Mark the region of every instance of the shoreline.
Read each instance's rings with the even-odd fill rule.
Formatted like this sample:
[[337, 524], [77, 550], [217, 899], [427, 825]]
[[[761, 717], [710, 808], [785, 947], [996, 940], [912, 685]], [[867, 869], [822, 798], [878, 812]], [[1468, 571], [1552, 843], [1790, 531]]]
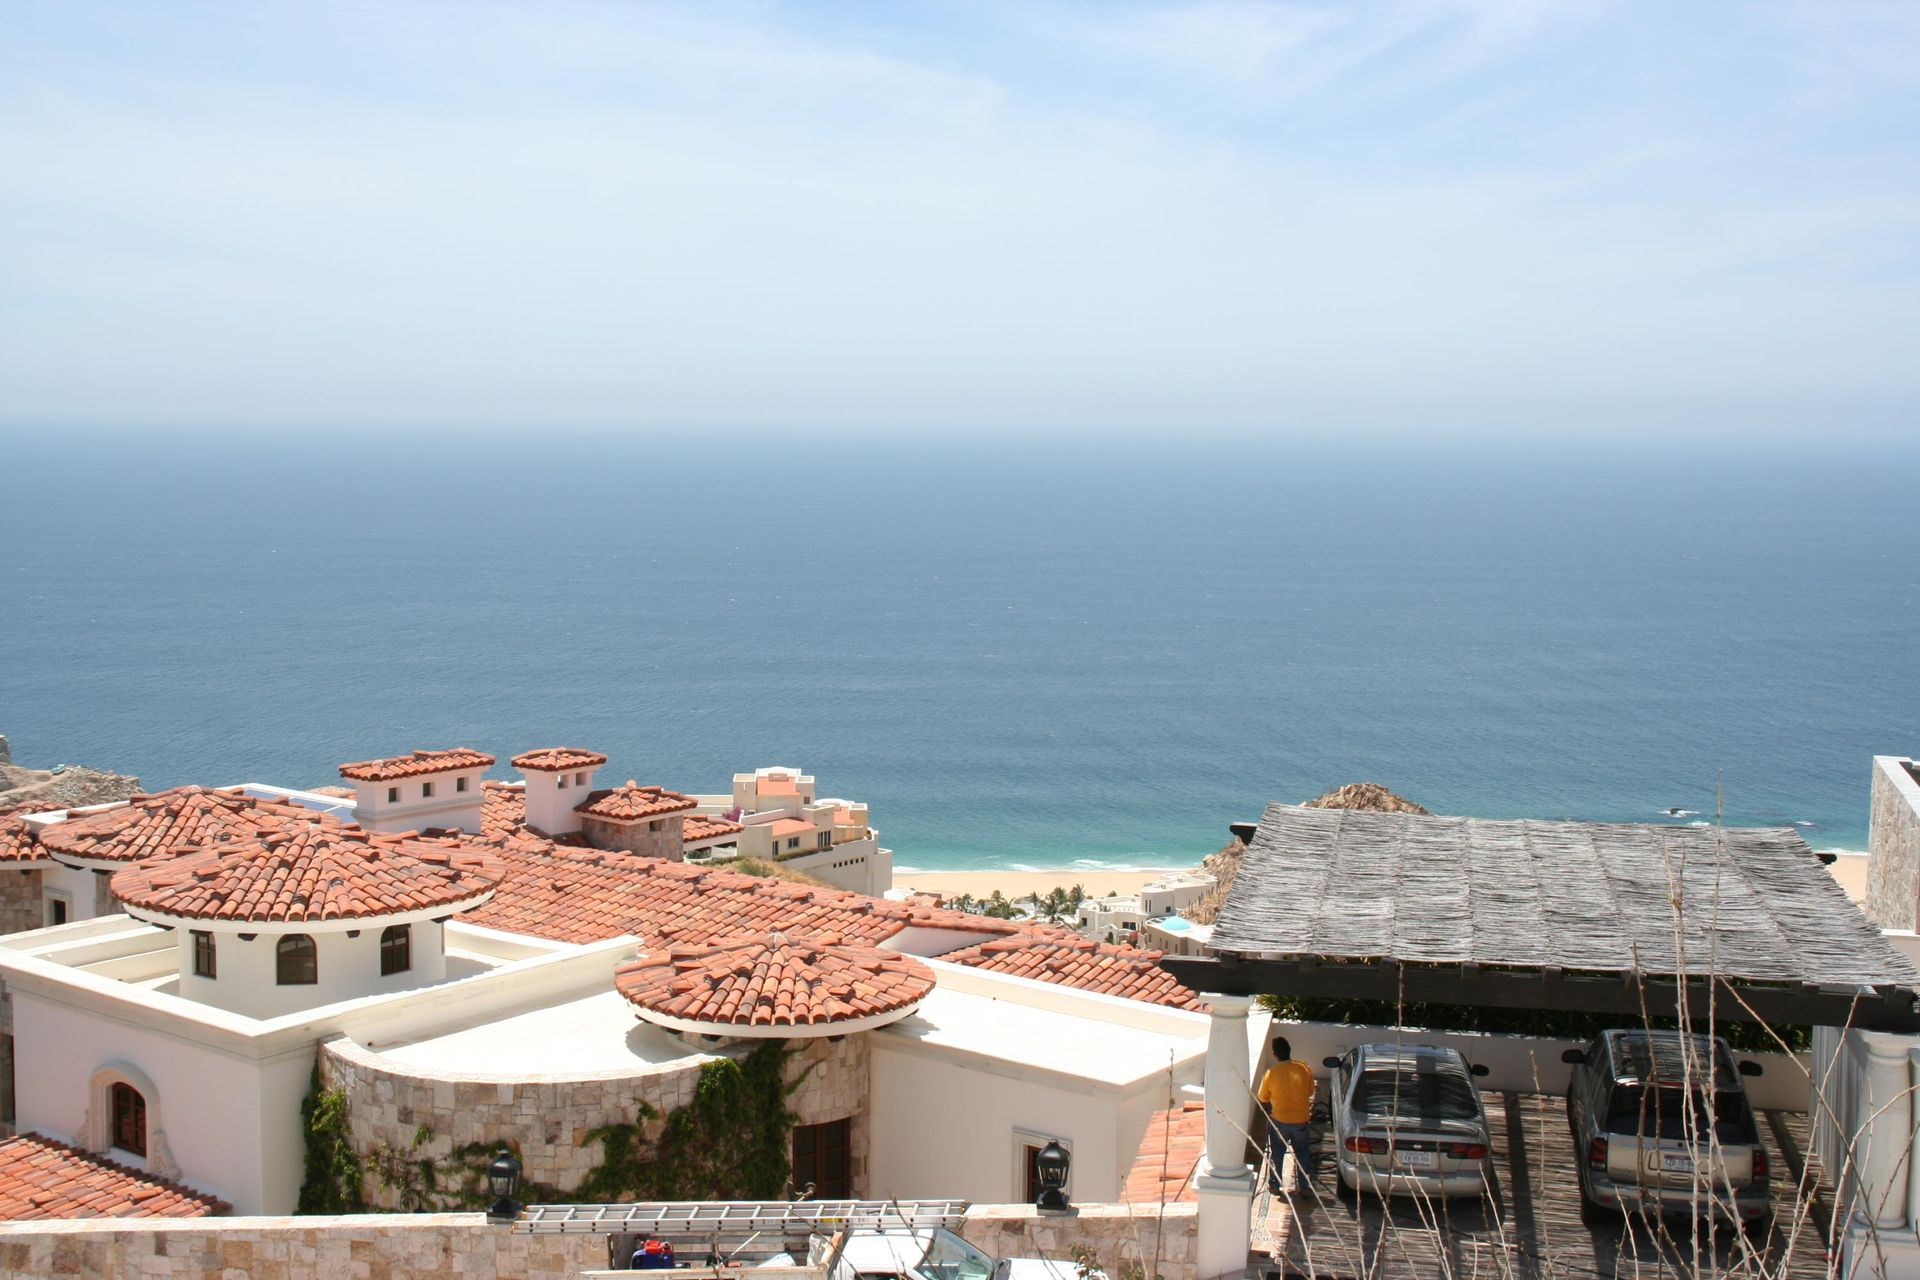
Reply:
[[981, 869], [955, 870], [895, 870], [893, 887], [940, 894], [944, 899], [970, 894], [977, 899], [989, 898], [996, 889], [1012, 901], [1035, 893], [1043, 895], [1055, 887], [1070, 889], [1077, 883], [1089, 898], [1131, 895], [1147, 883], [1174, 872], [1203, 870], [1198, 860], [1186, 866], [1097, 870], [1070, 867], [1043, 870]]

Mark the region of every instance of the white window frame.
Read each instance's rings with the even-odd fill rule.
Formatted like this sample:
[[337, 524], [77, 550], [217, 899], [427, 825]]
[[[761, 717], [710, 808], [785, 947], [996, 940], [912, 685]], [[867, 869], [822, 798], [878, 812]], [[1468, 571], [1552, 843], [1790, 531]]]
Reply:
[[1026, 1187], [1028, 1147], [1043, 1148], [1050, 1142], [1057, 1142], [1068, 1153], [1070, 1160], [1066, 1193], [1071, 1201], [1074, 1194], [1075, 1169], [1071, 1161], [1074, 1140], [1057, 1134], [1028, 1129], [1016, 1126], [1013, 1131], [1013, 1179], [1010, 1190], [1009, 1203], [1019, 1204], [1024, 1203], [1031, 1204], [1032, 1200], [1022, 1200]]

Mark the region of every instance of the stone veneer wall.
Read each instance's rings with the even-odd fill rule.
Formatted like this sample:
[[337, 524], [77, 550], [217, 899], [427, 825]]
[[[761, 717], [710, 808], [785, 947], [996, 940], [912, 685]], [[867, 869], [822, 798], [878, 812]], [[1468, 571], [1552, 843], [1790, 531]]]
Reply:
[[799, 1050], [788, 1064], [787, 1080], [800, 1082], [789, 1098], [789, 1108], [797, 1115], [796, 1125], [809, 1125], [850, 1118], [850, 1158], [852, 1191], [857, 1198], [868, 1193], [867, 1172], [871, 1138], [867, 1104], [870, 1092], [870, 1053], [867, 1033], [856, 1033], [833, 1042], [825, 1037], [791, 1042]]
[[1868, 885], [1865, 913], [1878, 927], [1913, 931], [1920, 916], [1920, 785], [1909, 770], [1910, 761], [1896, 757], [1875, 757], [1871, 789]]
[[0, 936], [40, 928], [44, 923], [42, 872], [37, 869], [0, 869]]
[[[347, 1090], [351, 1139], [363, 1155], [386, 1145], [402, 1153], [410, 1151], [417, 1131], [424, 1125], [433, 1135], [413, 1158], [446, 1159], [455, 1148], [508, 1138], [518, 1145], [525, 1178], [570, 1190], [604, 1158], [599, 1143], [587, 1141], [586, 1133], [604, 1124], [636, 1122], [639, 1102], [649, 1103], [660, 1115], [644, 1127], [648, 1138], [657, 1137], [667, 1114], [691, 1102], [701, 1067], [716, 1056], [689, 1047], [689, 1058], [628, 1073], [577, 1078], [453, 1079], [407, 1068], [342, 1038], [321, 1046], [322, 1077], [329, 1086]], [[369, 1161], [368, 1203], [380, 1208], [397, 1208], [396, 1193], [380, 1186]]]
[[[304, 1277], [353, 1277], [368, 1280], [567, 1280], [607, 1264], [605, 1236], [527, 1235], [488, 1225], [480, 1213], [289, 1218], [105, 1219], [0, 1223], [0, 1276], [32, 1276], [55, 1280], [294, 1280]], [[961, 1231], [976, 1246], [997, 1256], [1042, 1256], [1065, 1259], [1074, 1245], [1085, 1245], [1115, 1280], [1137, 1263], [1166, 1280], [1194, 1280], [1195, 1205], [1179, 1204], [1161, 1211], [1152, 1206], [1084, 1205], [1070, 1215], [1042, 1215], [1029, 1206], [974, 1206]]]
[[[525, 1178], [571, 1191], [603, 1158], [602, 1148], [585, 1135], [598, 1126], [638, 1120], [637, 1102], [646, 1101], [658, 1114], [642, 1128], [648, 1142], [658, 1137], [668, 1115], [692, 1102], [702, 1066], [720, 1056], [744, 1056], [758, 1041], [729, 1040], [707, 1051], [689, 1044], [687, 1059], [625, 1073], [572, 1078], [454, 1079], [409, 1068], [342, 1037], [321, 1045], [322, 1081], [347, 1092], [350, 1134], [363, 1156], [386, 1146], [407, 1154], [422, 1125], [432, 1136], [412, 1158], [446, 1159], [453, 1150], [474, 1143], [509, 1139], [518, 1146]], [[864, 1191], [870, 1138], [866, 1119], [870, 1059], [864, 1034], [838, 1040], [816, 1039], [793, 1042], [800, 1050], [788, 1064], [788, 1081], [798, 1083], [788, 1102], [800, 1125], [851, 1118], [853, 1184]], [[369, 1159], [368, 1202], [377, 1208], [398, 1208], [397, 1192], [380, 1186]]]
[[[684, 860], [684, 814], [673, 814], [659, 819], [617, 822], [582, 814], [582, 832], [592, 846], [605, 850], [620, 850], [677, 861]], [[649, 821], [660, 821], [660, 830], [648, 831]]]

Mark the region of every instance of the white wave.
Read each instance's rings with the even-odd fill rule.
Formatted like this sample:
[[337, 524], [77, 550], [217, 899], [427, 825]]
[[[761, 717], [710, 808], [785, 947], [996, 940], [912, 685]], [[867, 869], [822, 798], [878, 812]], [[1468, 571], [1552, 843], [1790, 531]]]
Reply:
[[1699, 819], [1683, 824], [1692, 827], [1709, 827], [1713, 825], [1709, 820]]

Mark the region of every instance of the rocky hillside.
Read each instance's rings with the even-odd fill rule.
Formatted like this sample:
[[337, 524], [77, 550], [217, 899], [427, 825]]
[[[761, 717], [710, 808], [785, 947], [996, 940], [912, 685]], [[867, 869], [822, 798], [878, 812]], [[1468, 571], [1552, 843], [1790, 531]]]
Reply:
[[[1381, 812], [1429, 813], [1425, 807], [1392, 793], [1385, 786], [1373, 782], [1359, 782], [1342, 786], [1304, 803], [1304, 807], [1353, 809]], [[1214, 921], [1238, 873], [1246, 846], [1236, 837], [1221, 849], [1204, 860], [1204, 869], [1215, 875], [1218, 881], [1215, 889], [1184, 914], [1195, 923], [1209, 924]]]
[[13, 764], [6, 738], [0, 736], [0, 812], [22, 809], [41, 810], [70, 808], [123, 800], [139, 790], [139, 778], [104, 771], [81, 765], [58, 765], [50, 769], [35, 769]]

